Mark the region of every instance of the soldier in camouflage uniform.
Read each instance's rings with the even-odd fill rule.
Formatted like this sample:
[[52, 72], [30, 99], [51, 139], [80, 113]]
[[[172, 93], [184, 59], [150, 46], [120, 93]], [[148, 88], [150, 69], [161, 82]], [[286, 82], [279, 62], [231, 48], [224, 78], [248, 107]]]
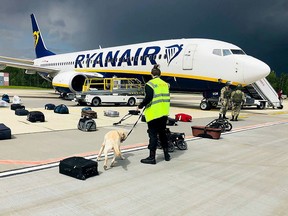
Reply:
[[232, 108], [232, 117], [231, 121], [238, 121], [238, 117], [241, 109], [241, 105], [244, 104], [245, 100], [245, 95], [242, 91], [242, 86], [240, 83], [236, 88], [231, 94]]
[[220, 110], [219, 119], [223, 117], [225, 119], [229, 119], [226, 117], [226, 113], [229, 107], [230, 103], [231, 90], [230, 87], [231, 83], [229, 82], [230, 81], [226, 82], [226, 84], [221, 90], [220, 100], [221, 106]]

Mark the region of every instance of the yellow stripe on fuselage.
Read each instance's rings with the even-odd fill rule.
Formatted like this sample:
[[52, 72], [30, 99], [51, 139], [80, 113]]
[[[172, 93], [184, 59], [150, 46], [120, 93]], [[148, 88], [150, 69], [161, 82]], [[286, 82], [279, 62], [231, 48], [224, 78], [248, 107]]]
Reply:
[[[151, 75], [151, 72], [149, 71], [139, 71], [135, 72], [135, 70], [122, 70], [100, 69], [75, 69], [76, 72], [85, 73], [96, 73], [94, 72], [103, 73], [119, 73], [133, 75]], [[203, 76], [199, 76], [183, 74], [178, 74], [165, 72], [161, 72], [161, 76], [166, 77], [173, 77], [177, 78], [190, 79], [206, 81], [213, 82], [218, 82], [220, 81], [216, 78], [207, 77]], [[60, 87], [69, 88], [69, 86], [68, 84], [56, 83], [52, 82], [52, 85], [56, 87]], [[242, 84], [243, 83], [233, 82], [232, 81], [232, 85]], [[221, 83], [225, 83], [229, 80], [221, 80]]]
[[[135, 72], [135, 70], [127, 70], [107, 69], [75, 69], [75, 71], [80, 72], [88, 72], [94, 73], [92, 72], [107, 73], [120, 73], [124, 74], [141, 75], [151, 75], [151, 72], [149, 71], [139, 71]], [[207, 81], [214, 82], [218, 82], [220, 81], [216, 78], [207, 77], [203, 76], [199, 76], [183, 74], [178, 74], [165, 72], [161, 72], [161, 76], [170, 77], [182, 78], [187, 79], [191, 79]], [[243, 83], [236, 82], [232, 82], [232, 85], [242, 84]], [[225, 83], [230, 80], [221, 80], [221, 83]]]

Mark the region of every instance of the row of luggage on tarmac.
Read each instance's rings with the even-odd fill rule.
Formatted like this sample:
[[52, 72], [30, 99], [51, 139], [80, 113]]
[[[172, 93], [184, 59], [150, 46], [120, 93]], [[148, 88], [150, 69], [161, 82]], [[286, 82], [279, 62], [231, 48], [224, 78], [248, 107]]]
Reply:
[[[14, 97], [13, 95], [12, 103], [16, 104], [19, 103], [19, 104], [23, 102], [22, 101], [20, 97], [16, 95]], [[1, 101], [2, 100], [6, 102], [9, 103], [11, 102], [9, 96], [7, 94], [3, 94], [2, 97]]]
[[[59, 164], [59, 173], [83, 180], [93, 176], [99, 175], [98, 170], [98, 165], [97, 161], [95, 161], [81, 157], [76, 157], [74, 156], [61, 160]], [[173, 152], [176, 146], [181, 150], [187, 150], [187, 144], [185, 141], [185, 133], [177, 133], [171, 132], [167, 127], [166, 134], [169, 142], [168, 146], [169, 148], [169, 152]], [[78, 128], [81, 130], [85, 130], [85, 128], [89, 130], [91, 125], [92, 125], [94, 120], [87, 115], [83, 116], [83, 112], [88, 112], [92, 108], [82, 108], [81, 118], [79, 121]], [[180, 121], [191, 121], [192, 117], [185, 114], [176, 115], [175, 119], [169, 118], [166, 125], [175, 125], [175, 122]], [[115, 125], [119, 124], [128, 118], [133, 115], [139, 115], [141, 111], [129, 110], [129, 113], [124, 116], [119, 122], [112, 124]], [[104, 115], [112, 117], [119, 116], [118, 112], [109, 110], [104, 112]], [[145, 121], [145, 117], [142, 121]], [[160, 143], [158, 143], [160, 149]], [[95, 129], [96, 131], [96, 124]]]

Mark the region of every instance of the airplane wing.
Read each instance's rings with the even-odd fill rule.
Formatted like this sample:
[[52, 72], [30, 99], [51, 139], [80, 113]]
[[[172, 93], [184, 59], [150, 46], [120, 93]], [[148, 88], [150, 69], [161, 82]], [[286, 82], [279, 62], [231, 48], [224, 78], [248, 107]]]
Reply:
[[7, 61], [12, 61], [20, 63], [24, 63], [32, 65], [34, 64], [34, 61], [29, 59], [24, 59], [9, 57], [4, 56], [0, 56], [0, 59], [9, 60]]
[[[36, 72], [44, 72], [52, 74], [54, 73], [58, 73], [59, 71], [58, 69], [54, 69], [38, 66], [33, 65], [28, 63], [29, 60], [23, 60], [23, 61], [20, 59], [16, 59], [16, 61], [14, 62], [10, 61], [6, 61], [0, 60], [0, 69], [4, 70], [7, 66], [12, 67], [29, 70], [29, 73]], [[12, 60], [12, 58], [9, 59]]]

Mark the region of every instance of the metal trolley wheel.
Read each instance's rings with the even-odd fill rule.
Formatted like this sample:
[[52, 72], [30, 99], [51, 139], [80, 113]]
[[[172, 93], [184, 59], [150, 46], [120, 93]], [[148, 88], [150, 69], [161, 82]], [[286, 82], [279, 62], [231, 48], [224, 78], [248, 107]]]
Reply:
[[176, 147], [177, 145], [178, 149], [183, 150], [187, 150], [187, 145], [186, 141], [182, 140], [177, 140], [176, 143]]
[[168, 152], [174, 152], [175, 148], [174, 144], [170, 141], [168, 141]]
[[227, 131], [231, 131], [232, 129], [232, 124], [228, 122], [228, 123], [225, 124], [225, 130]]
[[[175, 147], [173, 143], [170, 141], [168, 141], [168, 152], [174, 152], [175, 151]], [[162, 149], [161, 143], [158, 139], [157, 146], [157, 148], [160, 149]]]

